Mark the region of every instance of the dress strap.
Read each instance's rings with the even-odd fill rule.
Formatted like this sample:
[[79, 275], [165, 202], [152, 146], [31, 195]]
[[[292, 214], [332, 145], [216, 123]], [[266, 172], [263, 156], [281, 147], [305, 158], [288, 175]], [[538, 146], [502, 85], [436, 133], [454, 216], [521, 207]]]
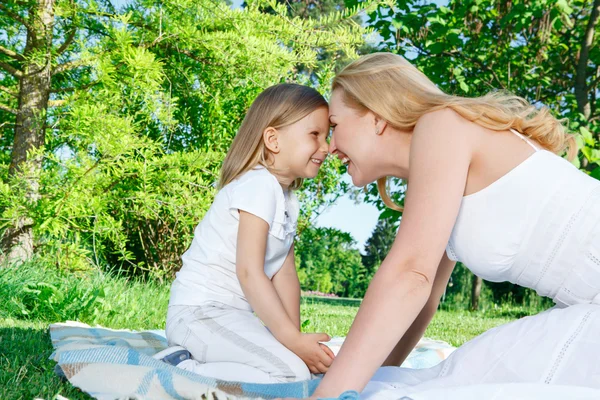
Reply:
[[534, 145], [532, 141], [524, 135], [515, 130], [511, 128], [510, 131], [523, 140], [527, 143], [537, 152], [540, 149], [535, 145]]

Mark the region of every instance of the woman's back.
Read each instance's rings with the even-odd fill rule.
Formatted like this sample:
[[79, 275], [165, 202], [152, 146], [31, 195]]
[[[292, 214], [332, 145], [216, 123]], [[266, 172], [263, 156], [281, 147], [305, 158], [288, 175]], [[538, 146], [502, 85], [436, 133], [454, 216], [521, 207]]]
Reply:
[[508, 281], [535, 289], [539, 294], [553, 298], [560, 305], [600, 301], [600, 182], [584, 174], [567, 161], [546, 150], [539, 150], [533, 145], [536, 151], [523, 162], [486, 188], [463, 198], [460, 209], [447, 249], [448, 257], [462, 262], [480, 277], [492, 281]]

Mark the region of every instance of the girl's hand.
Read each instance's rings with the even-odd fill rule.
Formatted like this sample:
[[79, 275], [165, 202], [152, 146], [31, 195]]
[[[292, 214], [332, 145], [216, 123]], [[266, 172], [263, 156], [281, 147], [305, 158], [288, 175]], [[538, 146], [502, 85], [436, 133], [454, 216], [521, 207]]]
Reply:
[[304, 361], [312, 373], [326, 373], [334, 358], [333, 352], [325, 345], [318, 342], [325, 342], [330, 340], [330, 338], [327, 334], [321, 333], [299, 333], [299, 336], [290, 341], [289, 348]]
[[327, 353], [332, 360], [335, 359], [335, 356], [332, 350], [326, 345], [322, 343], [319, 343], [320, 347]]

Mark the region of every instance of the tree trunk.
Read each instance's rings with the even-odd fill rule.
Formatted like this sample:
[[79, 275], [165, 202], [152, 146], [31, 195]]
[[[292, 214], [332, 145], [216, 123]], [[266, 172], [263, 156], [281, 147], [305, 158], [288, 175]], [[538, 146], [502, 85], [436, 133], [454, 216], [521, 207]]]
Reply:
[[[28, 153], [44, 146], [45, 139], [46, 117], [51, 84], [52, 37], [54, 20], [53, 6], [55, 0], [38, 0], [29, 13], [29, 26], [24, 53], [26, 57], [22, 70], [23, 74], [20, 80], [18, 99], [18, 113], [16, 117], [14, 136], [14, 141], [9, 169], [9, 176], [21, 175], [24, 179], [24, 188], [26, 201], [33, 203], [37, 202], [39, 198], [39, 177], [42, 166], [42, 159], [38, 156], [31, 157]], [[26, 261], [33, 255], [34, 241], [32, 229], [33, 223], [32, 219], [26, 215], [21, 215], [15, 225], [4, 232], [1, 244], [5, 260], [12, 262]]]
[[583, 114], [587, 121], [591, 116], [591, 107], [589, 93], [591, 88], [587, 84], [587, 72], [590, 50], [594, 43], [594, 38], [595, 28], [598, 23], [600, 15], [600, 0], [595, 0], [593, 4], [588, 23], [584, 35], [582, 39], [580, 53], [577, 67], [575, 89], [575, 95], [577, 102], [579, 112]]
[[473, 311], [478, 310], [481, 291], [482, 285], [482, 278], [478, 277], [477, 275], [473, 275], [472, 285], [471, 300], [471, 310]]

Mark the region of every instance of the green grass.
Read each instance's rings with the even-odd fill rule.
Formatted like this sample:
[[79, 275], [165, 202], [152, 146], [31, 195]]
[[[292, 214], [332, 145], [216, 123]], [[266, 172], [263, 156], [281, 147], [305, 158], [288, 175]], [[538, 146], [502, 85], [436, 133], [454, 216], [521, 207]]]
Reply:
[[459, 346], [486, 331], [492, 328], [512, 321], [514, 318], [504, 316], [496, 315], [484, 317], [481, 313], [474, 313], [467, 311], [446, 311], [440, 310], [435, 316], [425, 333], [426, 337], [445, 341], [455, 346]]
[[92, 399], [90, 397], [68, 383], [60, 380], [53, 372], [55, 362], [49, 359], [52, 349], [50, 340], [47, 330], [47, 323], [41, 322], [22, 321], [9, 319], [0, 319], [0, 399], [6, 400], [13, 399], [32, 399], [36, 398], [49, 399], [54, 399], [59, 395], [72, 399]]
[[[47, 329], [50, 323], [71, 320], [76, 320], [93, 325], [97, 324], [112, 328], [149, 329], [163, 328], [168, 301], [168, 285], [131, 280], [102, 273], [78, 275], [31, 266], [0, 269], [0, 385], [0, 399], [54, 399], [59, 395], [72, 399], [87, 399], [91, 398], [55, 376], [53, 371], [55, 363], [49, 360], [52, 349]], [[530, 311], [515, 307], [494, 308], [482, 312], [452, 311], [442, 310], [437, 313], [426, 333], [427, 337], [446, 341], [457, 347], [486, 330], [530, 313]], [[318, 298], [304, 298], [301, 307], [304, 330], [308, 332], [325, 332], [332, 336], [345, 336], [358, 310], [358, 301], [329, 301]]]
[[[504, 307], [477, 312], [454, 310], [439, 310], [426, 331], [425, 336], [429, 338], [446, 341], [454, 346], [460, 346], [471, 339], [492, 328], [512, 321], [519, 317], [534, 313], [519, 307]], [[358, 310], [358, 306], [349, 306], [330, 304], [325, 304], [321, 302], [315, 303], [305, 299], [301, 308], [305, 330], [313, 332], [323, 332], [333, 336], [342, 336], [346, 335]]]
[[91, 324], [97, 324], [116, 328], [147, 329], [164, 326], [169, 294], [169, 285], [128, 279], [99, 272], [77, 274], [42, 268], [31, 265], [26, 265], [19, 268], [0, 268], [0, 300], [2, 304], [0, 311], [0, 318], [10, 318], [23, 320], [52, 322], [69, 320], [76, 320]]

